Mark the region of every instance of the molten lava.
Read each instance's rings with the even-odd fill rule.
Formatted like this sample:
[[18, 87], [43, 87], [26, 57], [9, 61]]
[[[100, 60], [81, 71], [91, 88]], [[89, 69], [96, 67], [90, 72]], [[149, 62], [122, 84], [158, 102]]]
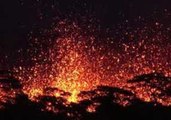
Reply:
[[[22, 91], [28, 95], [30, 100], [35, 101], [39, 101], [39, 96], [53, 96], [57, 98], [61, 97], [67, 100], [67, 104], [74, 103], [78, 103], [83, 100], [90, 99], [90, 96], [80, 96], [81, 91], [90, 91], [95, 89], [100, 85], [116, 87], [131, 91], [136, 94], [136, 96], [144, 101], [149, 102], [154, 100], [151, 94], [156, 93], [160, 94], [160, 91], [156, 89], [152, 89], [149, 87], [144, 88], [135, 84], [131, 84], [127, 83], [127, 81], [139, 75], [152, 73], [157, 72], [164, 73], [165, 77], [171, 76], [171, 64], [170, 59], [171, 45], [168, 41], [167, 45], [165, 42], [166, 36], [153, 31], [154, 33], [149, 37], [146, 32], [146, 28], [142, 29], [138, 34], [136, 29], [134, 34], [130, 32], [130, 36], [138, 36], [130, 39], [134, 39], [136, 40], [125, 43], [116, 42], [112, 40], [100, 40], [104, 43], [98, 43], [98, 38], [94, 37], [91, 35], [84, 34], [84, 30], [81, 30], [77, 25], [73, 24], [68, 26], [67, 28], [63, 22], [61, 23], [62, 29], [55, 28], [55, 32], [58, 32], [60, 35], [47, 50], [43, 50], [36, 57], [32, 57], [33, 64], [29, 66], [21, 66], [14, 69], [18, 74], [16, 77], [20, 80], [23, 86]], [[157, 99], [157, 103], [158, 102], [164, 105], [171, 105], [170, 97], [163, 97]], [[121, 99], [118, 103], [125, 106], [129, 103]], [[88, 112], [95, 111], [94, 105], [87, 108]], [[96, 94], [103, 95], [107, 93], [100, 92]], [[36, 44], [42, 44], [35, 39]], [[32, 47], [30, 51], [36, 52]], [[121, 94], [119, 97], [124, 98]], [[129, 32], [125, 35], [129, 36]]]

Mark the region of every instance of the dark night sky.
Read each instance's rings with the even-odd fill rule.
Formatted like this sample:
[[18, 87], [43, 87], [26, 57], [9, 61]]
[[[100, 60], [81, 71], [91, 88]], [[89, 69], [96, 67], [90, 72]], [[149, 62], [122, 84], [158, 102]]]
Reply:
[[121, 22], [121, 21], [126, 19], [130, 20], [135, 18], [139, 16], [143, 16], [144, 17], [153, 14], [154, 11], [160, 11], [171, 8], [171, 0], [1, 0], [0, 7], [0, 56], [3, 56], [7, 52], [11, 52], [22, 47], [26, 45], [27, 34], [32, 30], [43, 27], [50, 26], [52, 20], [56, 17], [62, 17], [64, 18], [68, 16], [72, 13], [74, 17], [74, 15], [79, 17], [78, 14], [83, 15], [87, 14], [91, 15], [92, 14], [95, 18], [100, 20], [100, 24], [103, 26], [111, 26]]

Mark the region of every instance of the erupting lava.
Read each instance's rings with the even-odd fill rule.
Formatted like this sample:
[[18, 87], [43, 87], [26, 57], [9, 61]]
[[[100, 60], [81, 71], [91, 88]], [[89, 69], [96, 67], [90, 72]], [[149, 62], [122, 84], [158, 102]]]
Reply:
[[[70, 102], [77, 102], [79, 101], [78, 94], [82, 91], [86, 91], [91, 90], [95, 88], [99, 85], [100, 85], [100, 79], [102, 79], [102, 70], [100, 66], [101, 61], [102, 63], [102, 58], [97, 54], [98, 52], [93, 45], [93, 38], [88, 38], [87, 36], [87, 39], [77, 33], [72, 34], [72, 36], [68, 36], [64, 38], [58, 38], [54, 43], [53, 47], [50, 48], [48, 52], [42, 52], [40, 56], [44, 56], [46, 56], [45, 57], [42, 63], [39, 64], [37, 63], [32, 67], [27, 70], [24, 68], [20, 67], [20, 72], [23, 72], [19, 75], [19, 79], [23, 80], [23, 84], [25, 85], [23, 89], [25, 93], [29, 95], [31, 99], [33, 99], [38, 96], [41, 95], [46, 94], [46, 93], [45, 89], [50, 88], [58, 89], [68, 93], [71, 95], [67, 95], [66, 99]], [[51, 92], [50, 95], [58, 97], [61, 96], [60, 90], [55, 92]], [[37, 58], [33, 59], [37, 61]]]
[[[50, 52], [53, 52], [50, 54], [52, 59], [54, 60], [54, 64], [53, 62], [52, 66], [54, 72], [52, 76], [51, 74], [52, 84], [49, 86], [53, 87], [58, 88], [67, 92], [71, 93], [71, 95], [68, 99], [69, 102], [77, 102], [78, 100], [77, 96], [80, 92], [81, 91], [90, 90], [99, 85], [99, 81], [100, 77], [97, 70], [95, 70], [99, 68], [97, 67], [95, 68], [94, 64], [95, 62], [90, 63], [90, 59], [88, 59], [88, 56], [84, 50], [86, 47], [86, 46], [83, 41], [81, 42], [80, 40], [78, 43], [74, 43], [77, 41], [70, 39], [72, 38], [68, 38], [66, 39], [62, 39], [57, 41], [57, 45], [59, 46], [59, 54], [57, 57], [54, 49]], [[55, 73], [55, 77], [54, 75]]]
[[[148, 92], [143, 90], [148, 88], [136, 88], [137, 85], [127, 83], [127, 81], [139, 75], [152, 73], [156, 72], [163, 73], [167, 77], [171, 76], [171, 67], [170, 56], [171, 49], [170, 38], [161, 31], [161, 27], [156, 26], [156, 28], [147, 30], [147, 26], [141, 30], [137, 29], [132, 32], [128, 32], [124, 33], [127, 39], [131, 40], [125, 43], [120, 41], [115, 42], [113, 39], [107, 38], [100, 43], [97, 39], [105, 39], [101, 38], [93, 37], [93, 35], [86, 35], [89, 33], [84, 33], [84, 30], [78, 27], [75, 23], [66, 27], [65, 23], [61, 21], [60, 26], [54, 29], [60, 36], [54, 41], [49, 41], [54, 44], [47, 49], [49, 50], [42, 50], [38, 56], [31, 58], [34, 64], [29, 66], [21, 66], [15, 70], [18, 74], [16, 77], [20, 80], [23, 86], [23, 92], [28, 95], [31, 100], [35, 101], [39, 101], [39, 97], [44, 95], [50, 96], [61, 97], [66, 99], [68, 103], [77, 103], [85, 99], [89, 99], [89, 97], [82, 97], [78, 94], [83, 91], [90, 91], [102, 85], [116, 87], [131, 91], [135, 93], [138, 98], [142, 99], [147, 102], [152, 101], [151, 95], [154, 91], [154, 89], [149, 90]], [[160, 98], [156, 101], [164, 105], [170, 105], [171, 101], [165, 97], [164, 98]], [[37, 37], [34, 44], [41, 45], [40, 40], [38, 43]], [[125, 103], [120, 103], [124, 106]], [[62, 25], [62, 29], [60, 28]], [[34, 50], [31, 51], [35, 52]]]

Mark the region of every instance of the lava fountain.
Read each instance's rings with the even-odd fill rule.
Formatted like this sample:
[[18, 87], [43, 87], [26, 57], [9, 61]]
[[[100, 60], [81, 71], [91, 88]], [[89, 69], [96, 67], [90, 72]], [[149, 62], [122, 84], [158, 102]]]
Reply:
[[[38, 57], [43, 56], [43, 60], [40, 64], [36, 63], [33, 67], [29, 68], [20, 67], [15, 71], [19, 72], [18, 80], [19, 79], [20, 79], [24, 85], [23, 91], [33, 100], [34, 100], [34, 98], [40, 95], [46, 94], [44, 90], [47, 88], [54, 88], [59, 89], [65, 92], [70, 93], [71, 94], [65, 98], [70, 102], [77, 102], [79, 101], [78, 94], [82, 91], [86, 91], [91, 90], [97, 87], [100, 83], [102, 70], [100, 66], [102, 59], [103, 58], [98, 55], [98, 52], [94, 45], [94, 40], [93, 38], [83, 37], [78, 31], [61, 38], [59, 38], [56, 40], [48, 51], [42, 51], [40, 55]], [[61, 96], [59, 91], [52, 93], [49, 94], [57, 97]], [[38, 58], [34, 58], [35, 61]]]
[[[22, 82], [23, 86], [23, 92], [28, 95], [31, 100], [37, 100], [38, 96], [48, 95], [49, 96], [62, 97], [66, 99], [68, 103], [72, 102], [77, 103], [84, 99], [79, 96], [80, 91], [88, 91], [92, 90], [101, 85], [112, 86], [134, 91], [130, 87], [132, 86], [126, 81], [138, 75], [151, 73], [156, 72], [161, 72], [165, 74], [165, 76], [170, 76], [171, 72], [169, 58], [171, 49], [171, 45], [169, 42], [165, 42], [168, 38], [166, 35], [161, 33], [161, 31], [157, 31], [160, 27], [157, 26], [157, 30], [152, 29], [149, 37], [147, 33], [149, 32], [146, 27], [141, 30], [136, 29], [135, 31], [128, 33], [129, 32], [124, 33], [128, 39], [132, 40], [126, 43], [116, 42], [107, 38], [103, 40], [103, 44], [98, 44], [98, 39], [92, 35], [85, 34], [83, 30], [77, 25], [75, 23], [66, 27], [67, 25], [63, 22], [61, 22], [58, 27], [55, 27], [54, 31], [60, 34], [53, 43], [47, 50], [42, 50], [38, 56], [32, 58], [34, 65], [28, 67], [21, 66], [15, 70], [18, 74], [16, 77]], [[142, 94], [143, 90], [137, 93], [139, 97], [146, 101], [148, 96]], [[50, 88], [55, 90], [49, 92], [45, 91]], [[40, 40], [38, 43], [36, 38], [34, 43], [40, 44]], [[67, 94], [62, 93], [63, 90]], [[161, 103], [164, 102], [160, 99]]]

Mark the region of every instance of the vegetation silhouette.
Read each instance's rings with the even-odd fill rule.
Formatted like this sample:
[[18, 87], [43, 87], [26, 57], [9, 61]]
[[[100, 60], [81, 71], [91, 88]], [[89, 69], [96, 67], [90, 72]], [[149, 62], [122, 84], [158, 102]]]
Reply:
[[[147, 102], [143, 101], [136, 97], [134, 93], [126, 90], [114, 87], [104, 86], [98, 86], [95, 90], [89, 91], [83, 91], [78, 95], [82, 97], [89, 96], [89, 98], [84, 100], [79, 103], [71, 103], [67, 105], [62, 104], [68, 102], [62, 97], [57, 98], [52, 96], [39, 96], [39, 102], [34, 102], [29, 99], [28, 96], [21, 91], [16, 95], [15, 99], [15, 103], [8, 102], [4, 103], [0, 103], [5, 107], [2, 109], [0, 109], [0, 120], [41, 120], [124, 120], [122, 119], [143, 120], [149, 119], [154, 120], [170, 120], [171, 118], [170, 116], [171, 112], [171, 107], [162, 105], [156, 101], [152, 102]], [[146, 85], [161, 90], [164, 95], [170, 96], [170, 89], [162, 86], [167, 86], [170, 84], [171, 78], [166, 77], [162, 74], [158, 73], [149, 73], [151, 74], [146, 74], [139, 76], [137, 76], [131, 80], [128, 81], [128, 84]], [[0, 78], [1, 90], [2, 88], [5, 92], [10, 90], [5, 88], [18, 89], [16, 90], [23, 88], [19, 81], [12, 77], [8, 77], [6, 78]], [[95, 112], [91, 112], [87, 110], [90, 105], [95, 105]], [[59, 89], [53, 88], [48, 88], [44, 91], [49, 92]], [[47, 109], [47, 104], [51, 105], [50, 109], [54, 109], [52, 111]], [[69, 93], [62, 91], [63, 95], [69, 95]], [[157, 95], [153, 97], [158, 97]], [[1, 73], [5, 74], [2, 71]]]

